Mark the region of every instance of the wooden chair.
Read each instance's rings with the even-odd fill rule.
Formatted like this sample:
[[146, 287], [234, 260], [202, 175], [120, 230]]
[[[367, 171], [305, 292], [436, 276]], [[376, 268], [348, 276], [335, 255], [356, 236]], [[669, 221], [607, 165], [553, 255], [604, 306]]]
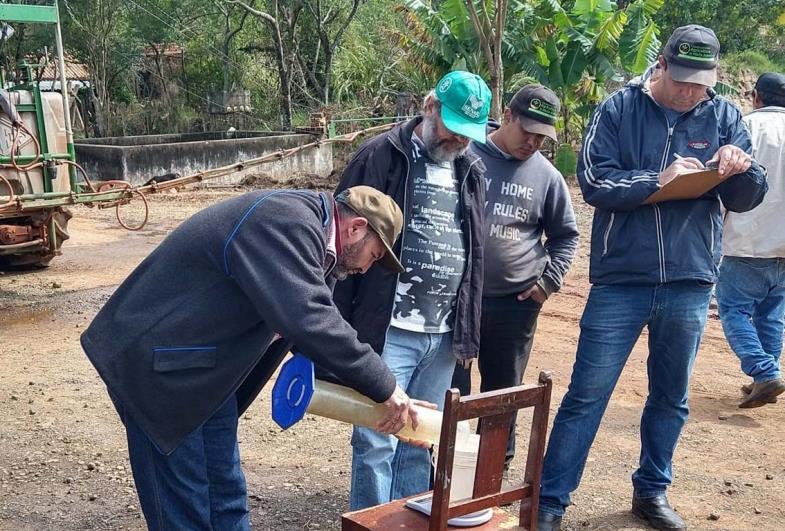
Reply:
[[[540, 484], [552, 387], [551, 375], [548, 371], [540, 373], [538, 385], [525, 385], [461, 398], [456, 389], [447, 390], [433, 494], [433, 509], [430, 517], [405, 507], [406, 499], [344, 514], [342, 518], [342, 531], [426, 530], [439, 531], [458, 528], [446, 525], [449, 519], [488, 508], [494, 508], [494, 514], [489, 522], [480, 526], [466, 529], [481, 530], [521, 528], [536, 531]], [[481, 438], [472, 498], [450, 504], [449, 500], [458, 421], [480, 417], [479, 430]], [[534, 408], [524, 479], [524, 484], [518, 487], [502, 490], [502, 480], [510, 423], [516, 410], [530, 407]], [[514, 502], [521, 499], [520, 512], [518, 518], [498, 508], [500, 504]]]

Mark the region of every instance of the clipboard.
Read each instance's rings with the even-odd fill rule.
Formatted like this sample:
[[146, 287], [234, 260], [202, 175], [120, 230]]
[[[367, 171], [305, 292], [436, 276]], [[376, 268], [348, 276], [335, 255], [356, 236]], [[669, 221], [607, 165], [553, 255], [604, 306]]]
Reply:
[[645, 200], [643, 204], [649, 204], [674, 200], [695, 199], [722, 183], [724, 179], [721, 177], [716, 169], [702, 169], [683, 173], [679, 175]]

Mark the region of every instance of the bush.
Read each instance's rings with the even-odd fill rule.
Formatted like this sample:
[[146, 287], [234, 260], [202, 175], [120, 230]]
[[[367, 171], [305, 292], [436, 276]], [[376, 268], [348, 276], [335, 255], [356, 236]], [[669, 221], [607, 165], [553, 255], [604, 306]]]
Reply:
[[740, 74], [742, 70], [752, 71], [758, 75], [765, 72], [780, 71], [785, 70], [785, 65], [776, 63], [765, 54], [751, 50], [741, 52], [727, 55], [722, 58], [722, 64], [725, 70], [732, 75], [736, 75]]

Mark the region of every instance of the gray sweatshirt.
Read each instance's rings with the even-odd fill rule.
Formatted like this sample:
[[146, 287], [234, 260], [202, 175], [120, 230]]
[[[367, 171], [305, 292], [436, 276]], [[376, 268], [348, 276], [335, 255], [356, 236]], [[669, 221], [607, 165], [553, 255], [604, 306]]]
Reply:
[[486, 166], [485, 256], [484, 296], [503, 296], [521, 292], [536, 283], [549, 295], [559, 289], [575, 255], [579, 235], [567, 185], [559, 171], [538, 151], [526, 161], [516, 160], [500, 150], [490, 141], [484, 145], [472, 142], [470, 149], [481, 158]]

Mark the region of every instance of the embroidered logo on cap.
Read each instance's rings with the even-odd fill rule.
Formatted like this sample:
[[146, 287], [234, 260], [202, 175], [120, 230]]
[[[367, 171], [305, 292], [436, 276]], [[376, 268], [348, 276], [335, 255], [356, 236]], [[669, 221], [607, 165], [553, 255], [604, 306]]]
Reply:
[[477, 98], [474, 94], [470, 94], [465, 102], [461, 108], [462, 113], [466, 116], [473, 119], [477, 119], [480, 117], [482, 108], [484, 103], [482, 99]]
[[452, 79], [450, 78], [445, 78], [440, 84], [438, 88], [439, 92], [446, 92], [451, 87], [452, 83]]
[[529, 104], [529, 111], [536, 114], [543, 116], [551, 120], [556, 120], [556, 112], [555, 107], [551, 104], [538, 98], [533, 98]]
[[677, 57], [688, 60], [697, 61], [707, 61], [705, 62], [715, 61], [716, 57], [713, 49], [709, 46], [698, 44], [694, 44], [683, 42], [678, 45], [678, 53]]

